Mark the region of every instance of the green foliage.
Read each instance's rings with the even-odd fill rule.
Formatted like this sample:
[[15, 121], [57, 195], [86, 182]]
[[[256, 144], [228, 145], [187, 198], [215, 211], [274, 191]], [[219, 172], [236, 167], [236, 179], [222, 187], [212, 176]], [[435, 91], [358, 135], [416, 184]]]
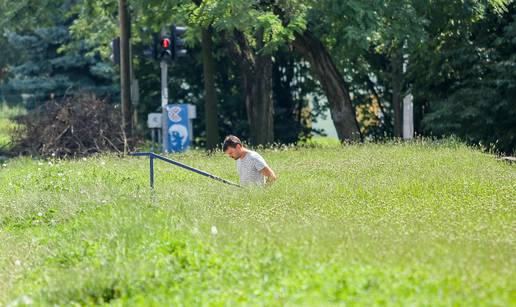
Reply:
[[[131, 39], [133, 45], [135, 75], [140, 81], [141, 103], [137, 108], [141, 123], [145, 121], [146, 113], [159, 109], [159, 67], [144, 58], [143, 51], [151, 42], [152, 34], [174, 23], [190, 26], [187, 37], [190, 55], [172, 68], [170, 84], [170, 95], [174, 102], [188, 102], [198, 105], [199, 119], [194, 122], [200, 145], [204, 134], [201, 59], [198, 49], [201, 29], [211, 26], [215, 29], [215, 54], [217, 62], [217, 90], [220, 101], [220, 119], [221, 135], [232, 131], [245, 137], [248, 133], [238, 62], [228, 55], [229, 39], [235, 30], [242, 32], [253, 53], [272, 55], [278, 67], [289, 61], [302, 62], [291, 51], [290, 44], [296, 34], [308, 29], [317, 35], [328, 49], [344, 78], [352, 97], [353, 103], [360, 115], [362, 131], [370, 138], [377, 139], [393, 135], [393, 56], [404, 53], [408, 59], [407, 73], [402, 74], [402, 95], [411, 90], [414, 96], [416, 133], [426, 135], [456, 135], [473, 143], [494, 144], [498, 150], [510, 153], [515, 149], [514, 96], [514, 3], [506, 0], [430, 1], [397, 0], [393, 1], [324, 0], [320, 1], [281, 0], [277, 1], [255, 0], [195, 0], [151, 1], [128, 0], [132, 24]], [[117, 88], [116, 71], [107, 61], [111, 53], [109, 42], [118, 35], [118, 2], [109, 0], [87, 1], [24, 0], [14, 1], [0, 0], [0, 48], [3, 52], [0, 61], [0, 81], [2, 89], [1, 95], [12, 101], [21, 99], [20, 94], [32, 95], [32, 100], [45, 99], [52, 93], [62, 95], [79, 87], [112, 94]], [[275, 81], [276, 116], [278, 141], [289, 142], [299, 135], [299, 121], [293, 122], [293, 109], [305, 103], [300, 100], [293, 102], [288, 97], [299, 93], [320, 96], [319, 87], [310, 81], [288, 87]], [[16, 46], [23, 43], [33, 48], [29, 53], [21, 52]], [[326, 106], [322, 99], [313, 114]], [[256, 41], [263, 30], [263, 45]], [[311, 79], [307, 71], [303, 70], [306, 79]], [[290, 54], [289, 60], [281, 53]], [[288, 130], [287, 123], [295, 128]]]
[[[505, 14], [501, 16], [492, 12], [487, 12], [482, 20], [461, 29], [468, 35], [452, 35], [440, 41], [439, 45], [434, 47], [439, 49], [439, 56], [430, 56], [421, 60], [431, 73], [424, 76], [418, 75], [418, 90], [426, 92], [428, 110], [423, 122], [426, 132], [441, 135], [455, 134], [473, 143], [481, 143], [488, 147], [493, 147], [497, 150], [509, 154], [516, 152], [516, 103], [514, 99], [516, 84], [516, 75], [514, 74], [516, 45], [516, 7], [513, 3]], [[430, 78], [437, 82], [421, 84]], [[438, 65], [442, 68], [438, 70], [430, 69]]]
[[[336, 304], [381, 305], [512, 305], [515, 269], [513, 265], [514, 233], [511, 229], [516, 173], [514, 167], [452, 140], [437, 142], [419, 140], [412, 143], [369, 144], [352, 146], [318, 145], [311, 147], [284, 147], [260, 151], [279, 175], [278, 182], [264, 190], [239, 190], [156, 161], [156, 193], [151, 197], [148, 186], [148, 160], [107, 156], [76, 160], [37, 160], [19, 158], [6, 162], [0, 173], [0, 303], [10, 304], [31, 302], [36, 305], [110, 304], [117, 305], [219, 305], [238, 304], [261, 305], [331, 305]], [[220, 152], [207, 157], [204, 153], [192, 151], [172, 158], [236, 181], [235, 163]]]
[[[100, 96], [113, 94], [114, 90], [113, 84], [114, 70], [99, 58], [95, 53], [91, 53], [91, 45], [82, 40], [73, 40], [70, 34], [70, 24], [77, 20], [73, 10], [76, 6], [76, 1], [46, 1], [37, 7], [33, 17], [25, 16], [30, 13], [26, 10], [34, 5], [26, 3], [27, 7], [21, 6], [17, 3], [1, 3], [8, 13], [0, 21], [9, 24], [3, 30], [9, 41], [11, 48], [15, 48], [24, 58], [22, 62], [9, 68], [9, 79], [5, 86], [5, 90], [10, 93], [21, 93], [24, 97], [25, 102], [31, 107], [46, 100], [71, 94], [80, 90], [94, 92]], [[12, 21], [18, 17], [22, 20], [18, 23]]]

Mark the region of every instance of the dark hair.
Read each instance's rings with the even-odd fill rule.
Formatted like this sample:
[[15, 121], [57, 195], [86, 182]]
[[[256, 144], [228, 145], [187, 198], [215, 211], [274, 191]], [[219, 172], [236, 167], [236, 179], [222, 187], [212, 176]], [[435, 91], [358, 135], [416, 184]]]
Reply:
[[225, 151], [229, 148], [228, 147], [236, 148], [237, 145], [242, 145], [242, 144], [239, 138], [233, 135], [230, 135], [226, 137], [223, 143], [223, 151]]

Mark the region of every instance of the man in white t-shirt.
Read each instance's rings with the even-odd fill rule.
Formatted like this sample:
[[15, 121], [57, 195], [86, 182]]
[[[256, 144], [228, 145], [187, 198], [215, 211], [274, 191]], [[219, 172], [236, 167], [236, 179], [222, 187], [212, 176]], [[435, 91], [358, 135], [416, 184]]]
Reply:
[[254, 185], [263, 185], [272, 183], [276, 178], [274, 171], [269, 167], [261, 155], [254, 151], [244, 148], [239, 138], [232, 135], [230, 135], [225, 138], [223, 145], [223, 151], [230, 157], [236, 160], [237, 164], [237, 169], [240, 179], [240, 184], [245, 186]]

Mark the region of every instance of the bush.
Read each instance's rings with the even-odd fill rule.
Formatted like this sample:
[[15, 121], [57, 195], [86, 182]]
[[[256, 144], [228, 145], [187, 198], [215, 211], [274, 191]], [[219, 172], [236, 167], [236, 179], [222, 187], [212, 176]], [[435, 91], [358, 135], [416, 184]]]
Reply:
[[76, 96], [64, 98], [60, 100], [52, 100], [48, 101], [28, 114], [17, 119], [21, 127], [13, 132], [13, 151], [22, 154], [35, 154], [45, 156], [56, 156], [60, 157], [89, 155], [101, 152], [122, 152], [125, 144], [130, 145], [133, 141], [126, 138], [122, 128], [122, 116], [118, 108], [96, 97], [92, 94], [83, 93]]

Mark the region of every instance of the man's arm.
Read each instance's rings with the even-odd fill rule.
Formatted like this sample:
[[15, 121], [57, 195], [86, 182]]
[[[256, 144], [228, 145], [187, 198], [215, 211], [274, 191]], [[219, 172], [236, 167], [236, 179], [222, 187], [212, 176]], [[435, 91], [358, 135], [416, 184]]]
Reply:
[[267, 184], [271, 184], [272, 182], [276, 180], [277, 177], [276, 176], [274, 172], [270, 167], [266, 166], [260, 171], [261, 174], [267, 178], [266, 181]]

